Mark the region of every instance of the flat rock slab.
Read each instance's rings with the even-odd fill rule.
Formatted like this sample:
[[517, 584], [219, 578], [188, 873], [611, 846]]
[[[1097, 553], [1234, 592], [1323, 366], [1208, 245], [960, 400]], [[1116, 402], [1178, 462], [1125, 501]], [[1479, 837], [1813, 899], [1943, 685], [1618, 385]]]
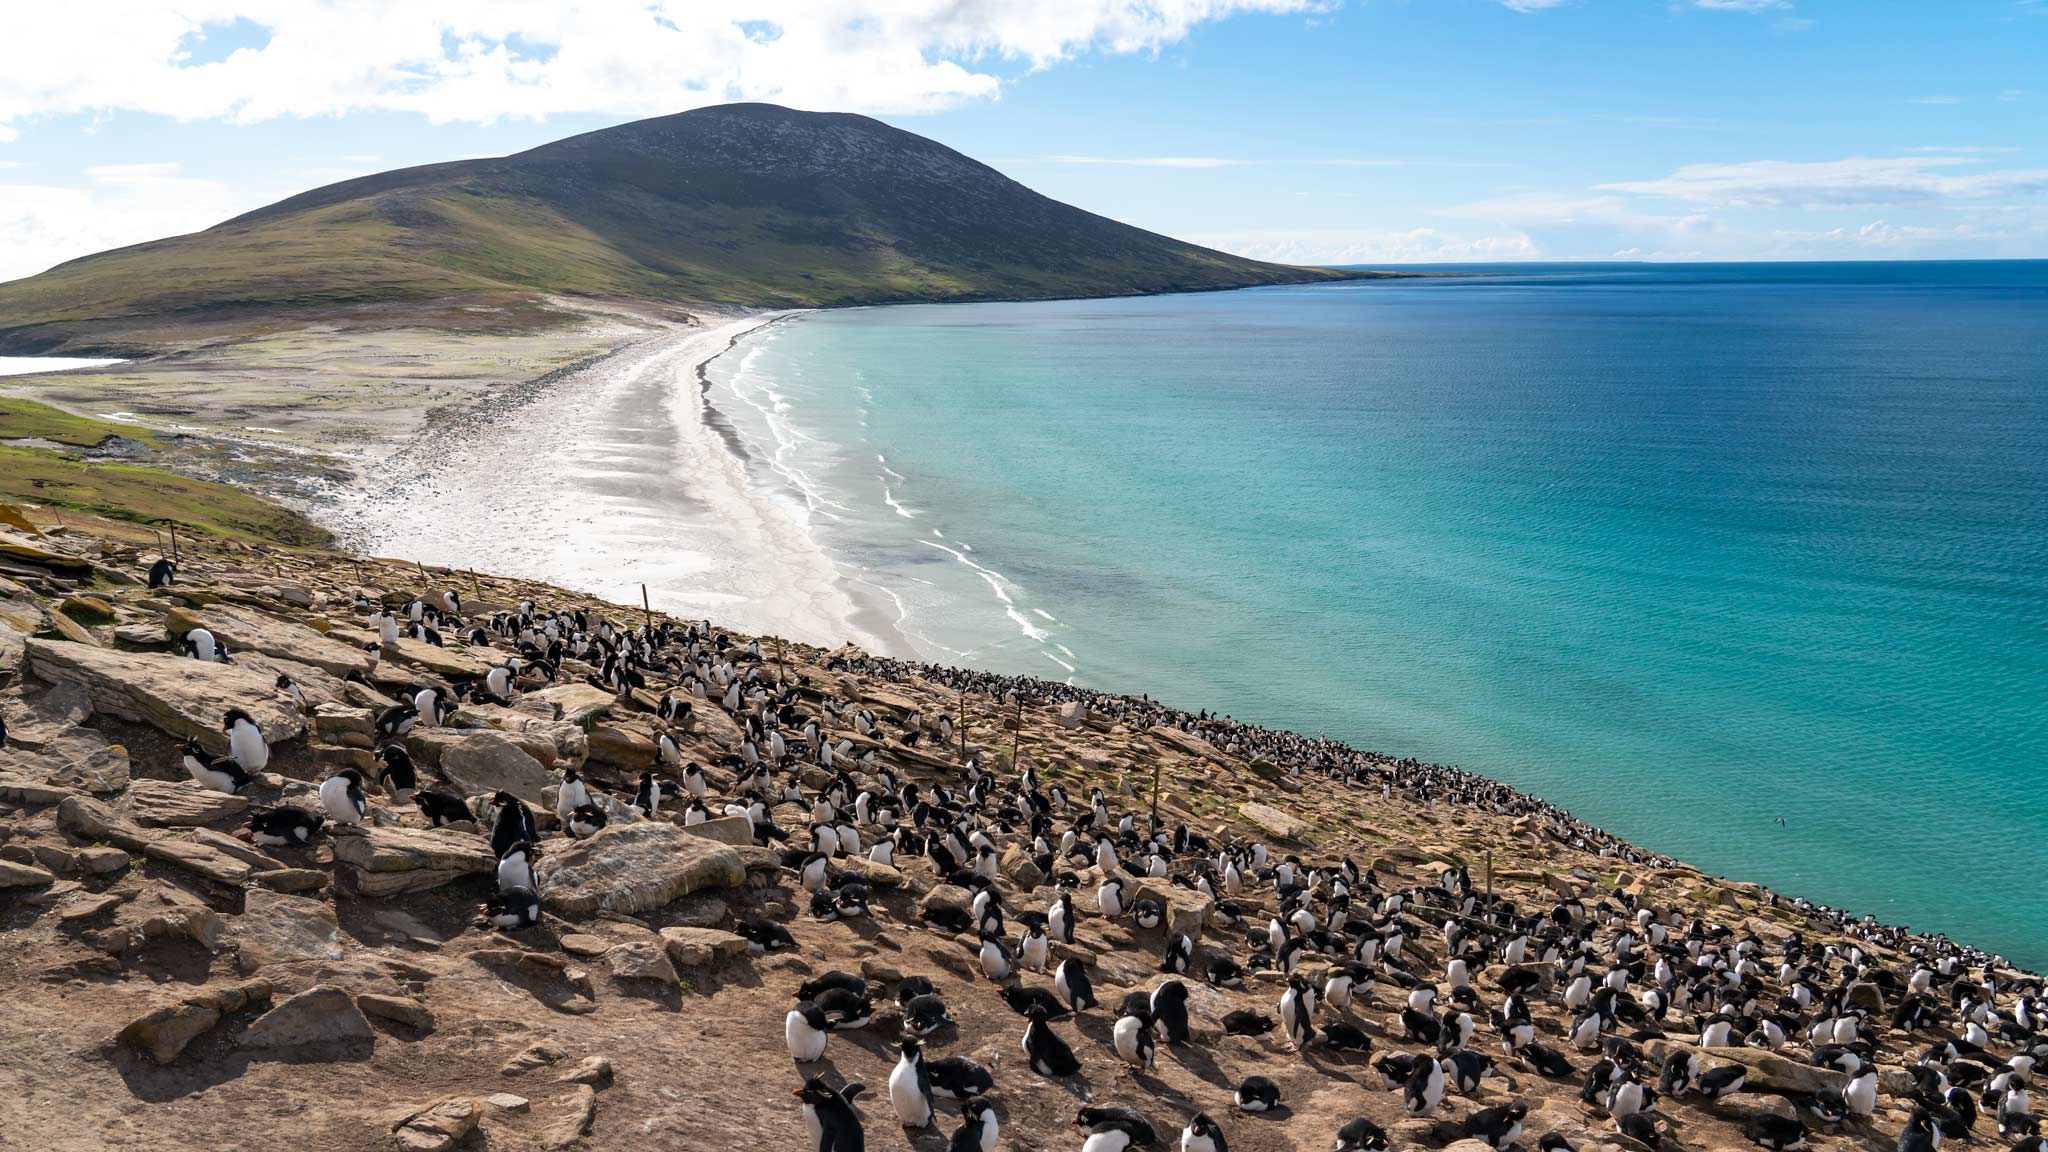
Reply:
[[750, 945], [746, 939], [734, 933], [708, 928], [670, 927], [662, 930], [660, 935], [670, 960], [676, 968], [688, 970], [712, 968], [737, 960], [747, 954]]
[[51, 684], [76, 683], [88, 691], [95, 709], [133, 722], [149, 724], [176, 737], [194, 737], [216, 754], [227, 752], [227, 738], [219, 725], [227, 709], [238, 707], [248, 712], [272, 744], [294, 739], [306, 731], [305, 719], [276, 693], [275, 676], [253, 668], [208, 662], [166, 654], [124, 652], [32, 637], [26, 641], [27, 667], [35, 678]]
[[1256, 802], [1246, 802], [1239, 807], [1240, 816], [1257, 826], [1268, 835], [1283, 841], [1305, 842], [1312, 829], [1308, 822], [1267, 805]]
[[749, 818], [743, 815], [721, 817], [686, 826], [686, 831], [693, 835], [719, 843], [735, 846], [753, 845], [753, 825]]
[[507, 791], [531, 803], [538, 803], [543, 789], [552, 782], [552, 777], [543, 764], [511, 738], [499, 732], [485, 730], [464, 732], [456, 739], [442, 745], [437, 766], [442, 774], [466, 793]]
[[495, 870], [495, 860], [486, 841], [477, 836], [447, 829], [423, 830], [401, 828], [339, 829], [331, 831], [337, 879], [343, 889], [359, 896], [379, 896], [438, 887], [469, 875], [489, 874]]
[[702, 889], [739, 886], [745, 882], [745, 864], [735, 849], [689, 834], [676, 825], [650, 821], [610, 826], [565, 849], [542, 857], [537, 868], [544, 906], [562, 916], [589, 916], [603, 911], [633, 915], [661, 907], [677, 898]]
[[581, 682], [554, 686], [529, 694], [526, 699], [546, 702], [554, 708], [557, 719], [579, 725], [588, 718], [607, 716], [617, 705], [617, 699], [611, 692]]
[[394, 643], [384, 645], [384, 655], [389, 659], [449, 680], [481, 678], [489, 671], [490, 665], [457, 649], [436, 646], [420, 641], [402, 637]]
[[175, 782], [152, 779], [137, 779], [130, 785], [130, 817], [143, 826], [178, 827], [194, 827], [208, 825], [240, 815], [250, 807], [247, 799], [214, 791], [190, 782]]
[[323, 901], [277, 893], [260, 888], [247, 890], [243, 913], [232, 920], [229, 935], [238, 945], [242, 970], [251, 971], [271, 963], [312, 960], [339, 960], [344, 955], [335, 910]]
[[230, 653], [251, 651], [307, 664], [338, 677], [367, 672], [370, 664], [366, 653], [296, 622], [228, 604], [213, 604], [202, 608], [178, 607], [165, 615], [166, 630], [179, 637], [193, 628], [204, 628], [228, 644]]

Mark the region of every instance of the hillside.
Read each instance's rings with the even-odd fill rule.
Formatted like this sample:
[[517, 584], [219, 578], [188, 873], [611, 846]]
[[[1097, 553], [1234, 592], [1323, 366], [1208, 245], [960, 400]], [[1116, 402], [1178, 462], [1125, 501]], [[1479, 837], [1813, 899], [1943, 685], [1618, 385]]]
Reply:
[[407, 168], [321, 187], [199, 232], [89, 256], [0, 287], [0, 347], [26, 351], [74, 342], [95, 323], [149, 316], [218, 317], [221, 313], [440, 299], [473, 294], [546, 293], [760, 307], [1142, 294], [1340, 278], [1349, 274], [1251, 261], [1154, 234], [1056, 202], [947, 147], [862, 116], [800, 112], [762, 103], [707, 108], [591, 132], [510, 156]]
[[[656, 616], [648, 688], [613, 694], [580, 658], [522, 670], [509, 705], [472, 701], [400, 738], [428, 787], [480, 808], [502, 790], [533, 806], [539, 829], [541, 922], [497, 931], [475, 915], [497, 884], [488, 830], [467, 819], [440, 829], [371, 780], [365, 827], [319, 830], [305, 846], [262, 846], [242, 827], [254, 812], [320, 808], [319, 781], [373, 763], [374, 721], [420, 685], [461, 688], [512, 653], [513, 637], [444, 625], [447, 643], [377, 642], [368, 613], [454, 592], [480, 628], [521, 602], [638, 629], [642, 613], [542, 585], [316, 551], [186, 537], [176, 585], [142, 588], [156, 537], [134, 524], [0, 510], [0, 716], [8, 723], [0, 768], [0, 1131], [34, 1149], [274, 1148], [281, 1116], [302, 1151], [810, 1147], [792, 1091], [810, 1074], [870, 1087], [857, 1106], [872, 1149], [942, 1149], [962, 1107], [941, 1099], [931, 1131], [900, 1130], [886, 1087], [902, 1032], [899, 989], [927, 979], [949, 1017], [924, 1039], [929, 1060], [966, 1056], [989, 1070], [1003, 1150], [1078, 1149], [1081, 1105], [1131, 1107], [1170, 1149], [1197, 1110], [1217, 1120], [1238, 1152], [1324, 1148], [1354, 1119], [1379, 1125], [1393, 1150], [1490, 1151], [1468, 1138], [1517, 1104], [1527, 1111], [1511, 1148], [1604, 1152], [1747, 1151], [1760, 1124], [1828, 1152], [1890, 1152], [1912, 1124], [1974, 1125], [1963, 1147], [2003, 1150], [2033, 1121], [2026, 1092], [1988, 1089], [1996, 1070], [2048, 1052], [2037, 980], [1958, 947], [1715, 878], [1619, 841], [1531, 798], [1467, 774], [1173, 711], [1150, 701], [714, 634]], [[1005, 989], [1050, 990], [1049, 972], [984, 973], [962, 881], [998, 895], [1012, 948], [1028, 920], [1070, 890], [1077, 930], [1047, 958], [1086, 970], [1100, 1005], [1049, 1025], [1077, 1058], [1071, 1075], [1031, 1071]], [[1348, 971], [1356, 995], [1317, 1006], [1308, 1051], [1226, 1021], [1275, 1015], [1288, 979], [1272, 967], [1270, 935], [1284, 904], [1311, 917], [1284, 953], [1315, 988]], [[791, 1064], [783, 1031], [800, 986], [838, 970], [874, 998], [871, 1022], [832, 1033], [820, 1061]], [[176, 739], [227, 749], [217, 718], [228, 705], [247, 709], [269, 745], [267, 766], [239, 796], [204, 789], [182, 769]], [[760, 812], [687, 823], [685, 794], [639, 820], [619, 800], [655, 762], [662, 734], [703, 772], [711, 815], [765, 793]], [[866, 852], [920, 814], [900, 797], [906, 783], [932, 805], [924, 831], [963, 827], [992, 841], [991, 876], [944, 872], [910, 846], [886, 864]], [[1150, 1070], [1119, 1061], [1111, 1031], [1126, 996], [1176, 980], [1188, 991], [1188, 1035], [1160, 1041]], [[1408, 1115], [1378, 1060], [1442, 1054], [1488, 1074]], [[829, 864], [836, 899], [803, 886], [813, 819], [840, 789], [833, 822], [867, 846]], [[791, 755], [770, 785], [743, 777], [742, 723], [780, 723]], [[575, 770], [612, 823], [580, 841], [560, 830], [552, 795]], [[1132, 898], [1159, 901], [1160, 924], [1101, 904], [1099, 884], [1156, 857], [1166, 876], [1125, 877]], [[225, 665], [177, 655], [175, 636], [204, 626], [234, 651]], [[1252, 1074], [1272, 1080], [1281, 1106], [1255, 1116], [1233, 1108], [1233, 1091]], [[1876, 1066], [1867, 1115], [1841, 1116], [1846, 1065]], [[699, 669], [753, 679], [741, 701], [676, 682]], [[1512, 1054], [1487, 1013], [1505, 1008], [1529, 1030]], [[1194, 942], [1185, 975], [1160, 971], [1174, 932]], [[664, 691], [691, 698], [694, 712], [667, 725], [655, 710]], [[802, 731], [814, 719], [839, 751], [830, 772]], [[1458, 1016], [1464, 1005], [1478, 1031], [1421, 1040]], [[1402, 1011], [1423, 986], [1439, 994], [1428, 1017]], [[283, 673], [305, 694], [301, 707], [275, 685]], [[1692, 1045], [1727, 1023], [1726, 1046]], [[1160, 840], [1144, 833], [1156, 797]]]

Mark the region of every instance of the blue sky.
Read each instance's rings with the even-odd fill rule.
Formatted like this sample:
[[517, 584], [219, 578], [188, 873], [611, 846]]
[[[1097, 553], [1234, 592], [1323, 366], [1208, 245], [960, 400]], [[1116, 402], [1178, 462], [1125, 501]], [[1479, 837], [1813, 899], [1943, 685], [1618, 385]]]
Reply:
[[0, 279], [106, 247], [197, 228], [312, 185], [400, 165], [520, 150], [580, 130], [737, 97], [870, 113], [958, 148], [1053, 196], [1133, 223], [1259, 256], [1317, 262], [1640, 259], [1832, 259], [2048, 256], [2048, 0], [1340, 0], [1067, 0], [1047, 5], [971, 0], [707, 0], [577, 4], [534, 0], [192, 0], [175, 5], [82, 0], [15, 15], [0, 50]]

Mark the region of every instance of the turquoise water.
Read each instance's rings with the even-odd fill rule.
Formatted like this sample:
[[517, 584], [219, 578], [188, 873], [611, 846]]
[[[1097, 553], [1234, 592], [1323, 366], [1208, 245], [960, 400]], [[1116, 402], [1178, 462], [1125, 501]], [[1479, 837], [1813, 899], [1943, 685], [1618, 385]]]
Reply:
[[885, 308], [814, 314], [776, 326], [715, 364], [713, 397], [760, 455], [759, 474], [808, 502], [819, 539], [901, 630], [904, 654], [1065, 679], [1470, 768], [1543, 796], [1616, 833], [1712, 870], [1999, 950], [2038, 969], [2048, 960], [2048, 263], [1514, 267], [1497, 276], [1108, 301]]

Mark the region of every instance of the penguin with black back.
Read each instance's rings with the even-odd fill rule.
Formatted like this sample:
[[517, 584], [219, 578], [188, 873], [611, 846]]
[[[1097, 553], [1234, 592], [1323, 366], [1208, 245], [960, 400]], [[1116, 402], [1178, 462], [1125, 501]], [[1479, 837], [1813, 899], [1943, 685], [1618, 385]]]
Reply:
[[865, 1152], [864, 1131], [853, 1102], [865, 1088], [859, 1084], [849, 1084], [838, 1090], [831, 1089], [822, 1076], [815, 1075], [791, 1093], [800, 1101], [805, 1126], [816, 1152]]

